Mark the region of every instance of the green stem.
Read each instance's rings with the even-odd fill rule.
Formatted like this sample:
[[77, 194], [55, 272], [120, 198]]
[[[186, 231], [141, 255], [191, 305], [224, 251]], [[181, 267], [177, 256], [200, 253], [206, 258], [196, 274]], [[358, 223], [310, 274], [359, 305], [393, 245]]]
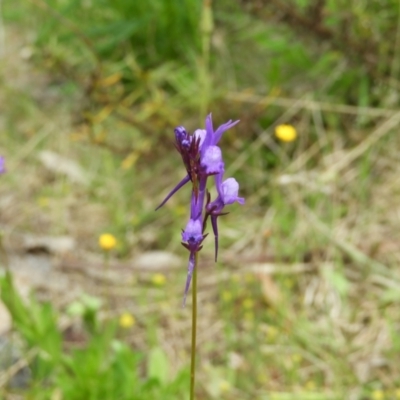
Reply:
[[7, 253], [3, 244], [3, 239], [4, 235], [3, 232], [0, 232], [0, 255], [1, 257], [0, 264], [4, 264], [5, 269], [6, 273], [10, 271], [9, 262], [8, 258]]
[[197, 317], [197, 272], [198, 256], [198, 252], [195, 252], [195, 259], [193, 276], [192, 287], [192, 329], [191, 352], [191, 363], [190, 386], [190, 400], [194, 400], [195, 378], [195, 372], [196, 350], [196, 339]]
[[211, 40], [213, 28], [212, 0], [203, 0], [202, 13], [200, 24], [202, 47], [202, 55], [200, 65], [199, 75], [201, 92], [200, 113], [201, 118], [203, 118], [207, 112], [208, 105], [210, 98], [211, 85], [210, 74], [210, 52]]
[[104, 263], [105, 283], [106, 286], [105, 291], [105, 296], [107, 304], [106, 305], [106, 311], [111, 311], [111, 299], [110, 284], [109, 280], [110, 262], [110, 253], [108, 250], [104, 251]]

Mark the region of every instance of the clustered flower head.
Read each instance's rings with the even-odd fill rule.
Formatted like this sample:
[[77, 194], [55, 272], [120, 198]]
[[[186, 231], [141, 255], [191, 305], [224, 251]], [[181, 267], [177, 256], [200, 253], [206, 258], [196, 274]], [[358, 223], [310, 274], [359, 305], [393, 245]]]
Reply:
[[[205, 129], [197, 129], [192, 135], [182, 126], [175, 128], [175, 146], [182, 158], [187, 174], [166, 197], [157, 209], [163, 206], [171, 196], [190, 181], [192, 185], [190, 216], [185, 228], [182, 232], [182, 244], [189, 252], [188, 274], [184, 294], [184, 305], [195, 265], [195, 256], [202, 248], [202, 244], [207, 235], [204, 233], [207, 221], [210, 216], [215, 242], [215, 260], [217, 260], [218, 250], [218, 227], [217, 218], [228, 213], [223, 211], [225, 206], [237, 202], [244, 205], [244, 198], [238, 197], [239, 183], [233, 178], [224, 179], [225, 166], [222, 156], [222, 152], [218, 144], [224, 132], [237, 124], [239, 121], [230, 121], [220, 126], [214, 131], [211, 114], [205, 119]], [[211, 201], [211, 196], [207, 189], [207, 179], [213, 175], [217, 194], [216, 200]]]

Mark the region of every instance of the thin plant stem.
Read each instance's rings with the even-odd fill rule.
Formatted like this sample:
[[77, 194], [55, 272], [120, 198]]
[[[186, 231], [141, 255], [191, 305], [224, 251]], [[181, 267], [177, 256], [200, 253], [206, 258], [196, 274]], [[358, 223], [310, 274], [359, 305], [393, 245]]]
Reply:
[[210, 97], [211, 84], [210, 69], [210, 50], [213, 27], [212, 0], [203, 0], [202, 13], [200, 24], [200, 28], [202, 45], [202, 56], [200, 62], [199, 78], [201, 91], [200, 106], [200, 111], [201, 119], [206, 114]]
[[104, 263], [105, 281], [106, 286], [105, 291], [105, 295], [107, 304], [106, 307], [106, 311], [110, 311], [111, 309], [111, 297], [109, 277], [110, 265], [110, 253], [107, 249], [104, 252]]
[[3, 264], [4, 264], [5, 270], [6, 272], [10, 272], [9, 262], [7, 253], [4, 246], [3, 241], [4, 236], [3, 232], [0, 231], [0, 257], [1, 257], [0, 261], [0, 265]]
[[190, 385], [190, 400], [194, 400], [195, 382], [195, 372], [196, 350], [197, 312], [197, 273], [198, 255], [198, 251], [195, 254], [195, 259], [193, 276], [192, 287], [192, 329], [191, 352], [191, 362]]

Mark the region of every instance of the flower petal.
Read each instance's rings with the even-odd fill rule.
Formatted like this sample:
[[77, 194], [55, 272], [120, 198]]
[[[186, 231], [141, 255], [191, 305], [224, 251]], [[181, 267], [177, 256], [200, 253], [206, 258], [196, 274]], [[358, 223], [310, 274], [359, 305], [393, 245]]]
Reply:
[[224, 162], [223, 162], [221, 149], [217, 146], [209, 146], [205, 151], [203, 156], [201, 160], [201, 164], [205, 171], [207, 175], [219, 174], [219, 173], [223, 172], [224, 168]]
[[190, 181], [190, 178], [188, 174], [186, 177], [181, 180], [178, 184], [166, 197], [159, 206], [155, 209], [156, 211], [164, 205], [172, 196], [174, 194], [182, 187], [188, 182]]
[[213, 139], [212, 143], [209, 144], [213, 145], [217, 145], [221, 138], [223, 133], [227, 130], [234, 126], [241, 121], [238, 120], [233, 122], [231, 120], [227, 122], [218, 127], [218, 129], [214, 132]]
[[179, 126], [174, 129], [174, 130], [176, 141], [177, 143], [181, 143], [187, 136], [187, 134], [186, 130], [183, 126]]
[[202, 226], [202, 221], [199, 219], [190, 219], [186, 226], [185, 230], [182, 233], [182, 239], [183, 241], [188, 243], [189, 247], [193, 248], [193, 250], [200, 245], [203, 239]]
[[241, 204], [244, 204], [244, 198], [242, 198], [238, 197], [239, 185], [235, 178], [227, 178], [222, 184], [222, 198], [223, 202], [225, 205], [230, 204], [232, 204], [237, 201]]
[[212, 119], [212, 114], [210, 113], [206, 118], [205, 123], [206, 133], [205, 140], [204, 140], [202, 148], [201, 147], [202, 153], [208, 146], [212, 145], [214, 133]]
[[211, 221], [214, 234], [215, 240], [215, 262], [217, 262], [218, 250], [218, 231], [217, 220], [217, 216], [212, 215], [211, 217]]
[[206, 138], [207, 132], [207, 131], [203, 129], [197, 129], [193, 134], [193, 135], [196, 139], [199, 138], [200, 138], [200, 144], [199, 142], [200, 149]]

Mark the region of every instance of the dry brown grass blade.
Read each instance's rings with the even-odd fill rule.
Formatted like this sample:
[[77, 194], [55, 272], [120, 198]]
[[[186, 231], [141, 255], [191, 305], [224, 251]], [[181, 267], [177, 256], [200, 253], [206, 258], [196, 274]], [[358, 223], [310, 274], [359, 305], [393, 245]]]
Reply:
[[[396, 273], [385, 265], [369, 257], [350, 243], [335, 237], [334, 233], [317, 217], [318, 216], [302, 204], [298, 204], [297, 206], [304, 215], [307, 220], [322, 234], [346, 254], [355, 262], [366, 267], [370, 271], [376, 274], [390, 277], [392, 281], [397, 280], [400, 286], [400, 280]], [[383, 284], [387, 281], [383, 281], [381, 283]]]
[[38, 349], [34, 348], [27, 353], [25, 357], [21, 358], [3, 373], [0, 376], [0, 388], [4, 387], [10, 379], [14, 376], [21, 370], [25, 367], [29, 365], [29, 363], [38, 353]]
[[[263, 144], [270, 145], [270, 129], [272, 125], [268, 128], [264, 129], [262, 133], [258, 137], [249, 147], [246, 152], [241, 153], [226, 171], [227, 175], [233, 174], [240, 169], [254, 152]], [[297, 113], [302, 109], [301, 105], [302, 99], [294, 101], [289, 109], [284, 113], [276, 120], [274, 125], [276, 124], [283, 123], [289, 120]]]
[[355, 115], [359, 115], [368, 114], [369, 117], [389, 117], [397, 114], [397, 110], [385, 109], [386, 108], [365, 107], [361, 107], [349, 105], [315, 101], [307, 99], [299, 99], [287, 98], [272, 96], [265, 96], [236, 92], [231, 92], [226, 95], [226, 98], [232, 101], [256, 104], [265, 106], [266, 107], [270, 105], [278, 106], [286, 108], [290, 108], [295, 104], [301, 108], [306, 109], [311, 111], [318, 110], [337, 113]]
[[335, 164], [330, 167], [325, 173], [327, 176], [331, 176], [335, 175], [347, 167], [352, 162], [358, 158], [366, 152], [373, 145], [381, 139], [393, 129], [397, 125], [400, 123], [400, 112], [393, 115], [383, 123], [376, 129], [363, 141], [359, 145], [355, 147], [351, 150], [342, 158]]

